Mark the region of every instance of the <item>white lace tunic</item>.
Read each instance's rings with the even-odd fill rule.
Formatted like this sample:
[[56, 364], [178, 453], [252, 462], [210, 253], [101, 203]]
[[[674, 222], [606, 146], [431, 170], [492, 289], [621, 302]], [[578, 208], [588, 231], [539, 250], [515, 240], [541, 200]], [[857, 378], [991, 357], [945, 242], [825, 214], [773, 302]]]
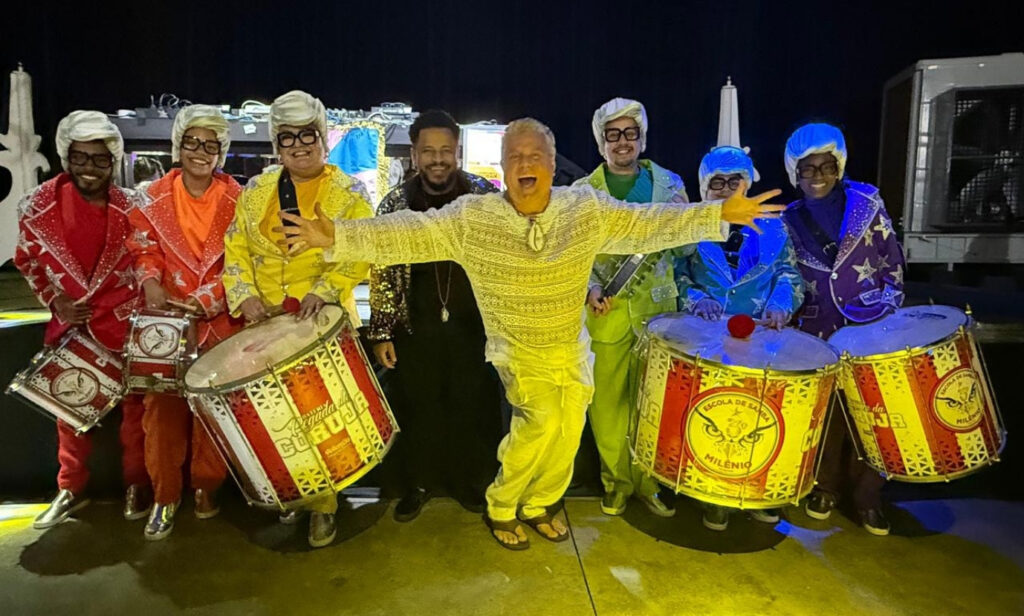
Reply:
[[724, 241], [720, 204], [634, 204], [621, 202], [588, 186], [552, 188], [550, 203], [543, 213], [531, 217], [521, 216], [501, 194], [465, 195], [442, 209], [423, 212], [402, 211], [371, 219], [335, 220], [335, 246], [323, 255], [330, 261], [368, 261], [378, 265], [452, 260], [464, 267], [473, 288], [487, 334], [487, 359], [499, 365], [517, 361], [564, 365], [575, 364], [585, 358], [590, 342], [583, 325], [584, 303], [596, 254], [648, 253], [700, 241]]

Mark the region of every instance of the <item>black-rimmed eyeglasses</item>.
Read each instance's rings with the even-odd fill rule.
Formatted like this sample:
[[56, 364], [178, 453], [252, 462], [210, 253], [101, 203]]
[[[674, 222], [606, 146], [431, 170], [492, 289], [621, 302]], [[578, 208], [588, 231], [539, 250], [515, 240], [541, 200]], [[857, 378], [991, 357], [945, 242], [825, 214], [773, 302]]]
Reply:
[[606, 142], [618, 142], [623, 136], [628, 141], [636, 141], [640, 139], [641, 131], [639, 127], [630, 127], [625, 129], [613, 128], [606, 128], [603, 133]]
[[289, 148], [293, 147], [298, 143], [304, 145], [312, 145], [319, 139], [320, 135], [316, 129], [304, 129], [297, 133], [285, 132], [281, 132], [277, 134], [276, 139], [278, 146], [284, 148]]
[[730, 178], [718, 177], [713, 177], [708, 184], [708, 188], [712, 190], [722, 190], [727, 186], [732, 190], [737, 190], [740, 186], [743, 180], [743, 178], [739, 176], [728, 177]]
[[114, 158], [111, 154], [91, 154], [76, 150], [69, 150], [67, 158], [69, 163], [78, 166], [86, 165], [90, 160], [95, 167], [103, 169], [111, 168], [113, 164]]
[[803, 179], [812, 179], [819, 173], [824, 177], [832, 177], [838, 175], [839, 168], [837, 162], [831, 161], [817, 165], [805, 164], [797, 167], [798, 176]]
[[222, 148], [221, 143], [217, 140], [203, 140], [190, 135], [185, 135], [181, 141], [181, 148], [190, 151], [198, 151], [201, 147], [206, 154], [215, 155], [220, 154]]

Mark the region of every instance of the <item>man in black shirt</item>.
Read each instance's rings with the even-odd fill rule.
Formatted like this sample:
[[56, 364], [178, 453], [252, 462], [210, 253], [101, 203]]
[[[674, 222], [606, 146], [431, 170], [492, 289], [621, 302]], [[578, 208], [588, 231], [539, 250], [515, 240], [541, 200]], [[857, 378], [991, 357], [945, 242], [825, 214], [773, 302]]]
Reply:
[[[497, 471], [496, 449], [500, 436], [500, 390], [496, 373], [484, 358], [485, 334], [472, 289], [464, 270], [452, 261], [373, 268], [371, 274], [371, 318], [368, 335], [379, 363], [394, 371], [386, 392], [402, 431], [384, 466], [384, 489], [399, 491], [400, 498], [393, 515], [401, 523], [415, 518], [432, 492], [445, 491], [473, 513], [485, 511], [484, 490]], [[459, 127], [448, 113], [436, 110], [421, 113], [410, 128], [411, 154], [417, 173], [385, 196], [378, 209], [378, 216], [404, 209], [423, 211], [440, 208], [463, 195], [498, 192], [493, 183], [458, 169]]]

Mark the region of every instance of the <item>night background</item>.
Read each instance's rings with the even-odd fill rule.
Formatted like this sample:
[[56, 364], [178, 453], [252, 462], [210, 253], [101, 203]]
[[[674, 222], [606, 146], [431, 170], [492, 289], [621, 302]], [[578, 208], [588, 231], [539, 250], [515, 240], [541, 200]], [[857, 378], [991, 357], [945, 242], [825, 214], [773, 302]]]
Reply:
[[[445, 107], [462, 123], [491, 119], [502, 123], [529, 114], [553, 127], [560, 151], [588, 171], [600, 161], [589, 124], [595, 108], [614, 96], [634, 97], [646, 105], [651, 124], [646, 156], [683, 175], [695, 198], [696, 168], [702, 155], [715, 145], [720, 88], [730, 74], [739, 91], [741, 135], [762, 175], [760, 188], [787, 187], [781, 152], [789, 132], [808, 120], [826, 120], [840, 125], [846, 133], [850, 154], [848, 174], [875, 183], [883, 86], [885, 81], [919, 59], [1006, 53], [1023, 48], [1017, 2], [888, 1], [840, 2], [466, 2], [435, 0], [419, 2], [239, 3], [68, 4], [29, 2], [7, 12], [0, 43], [0, 69], [12, 71], [20, 60], [33, 79], [36, 130], [43, 138], [42, 150], [54, 163], [53, 136], [58, 120], [73, 109], [141, 108], [165, 91], [194, 102], [239, 104], [249, 98], [267, 101], [288, 90], [299, 87], [321, 98], [329, 108], [367, 109], [384, 101], [406, 101], [416, 110]], [[1, 79], [0, 120], [6, 126], [8, 80]]]
[[[0, 614], [329, 614], [376, 615], [518, 614], [570, 616], [646, 615], [1024, 614], [1024, 426], [1021, 358], [1024, 354], [1024, 130], [1024, 56], [1016, 56], [1011, 78], [962, 89], [992, 97], [977, 105], [951, 87], [926, 107], [935, 119], [945, 104], [948, 130], [918, 136], [929, 141], [928, 183], [914, 170], [929, 214], [943, 215], [948, 228], [918, 230], [918, 246], [933, 242], [938, 257], [913, 259], [905, 280], [906, 305], [937, 304], [970, 309], [992, 390], [1004, 414], [1007, 447], [968, 477], [935, 476], [889, 482], [882, 492], [893, 533], [884, 539], [863, 528], [863, 512], [846, 496], [830, 519], [814, 517], [795, 498], [774, 524], [735, 510], [724, 533], [704, 524], [705, 501], [665, 482], [661, 494], [679, 512], [663, 518], [637, 499], [616, 517], [602, 510], [599, 455], [589, 426], [576, 455], [574, 480], [554, 514], [565, 520], [571, 539], [555, 545], [533, 533], [531, 550], [514, 555], [498, 546], [479, 515], [444, 494], [434, 494], [415, 521], [397, 519], [397, 500], [379, 490], [381, 467], [344, 491], [333, 545], [313, 551], [306, 520], [280, 522], [277, 511], [250, 506], [231, 480], [221, 489], [223, 514], [201, 520], [192, 494], [185, 493], [174, 534], [162, 543], [146, 541], [143, 520], [124, 520], [117, 411], [95, 431], [89, 490], [94, 503], [48, 530], [32, 526], [53, 496], [58, 463], [52, 414], [32, 412], [20, 395], [0, 396]], [[167, 93], [197, 103], [239, 106], [248, 99], [269, 103], [288, 90], [303, 89], [335, 109], [366, 110], [386, 102], [408, 103], [417, 112], [443, 107], [462, 123], [533, 116], [553, 128], [559, 153], [589, 172], [602, 162], [590, 128], [594, 109], [615, 96], [637, 99], [646, 106], [650, 127], [644, 156], [681, 175], [697, 200], [697, 165], [716, 143], [721, 89], [729, 75], [738, 89], [740, 134], [763, 178], [751, 191], [783, 188], [785, 202], [797, 197], [783, 169], [783, 146], [794, 128], [815, 120], [837, 124], [847, 136], [849, 178], [877, 184], [884, 83], [921, 60], [1024, 52], [1024, 2], [991, 0], [721, 1], [468, 2], [459, 0], [294, 2], [63, 2], [16, 0], [0, 11], [0, 133], [8, 132], [9, 76], [21, 62], [32, 79], [34, 125], [53, 176], [60, 168], [53, 140], [58, 121], [72, 110], [144, 109]], [[0, 386], [6, 386], [42, 346], [46, 311], [13, 265], [0, 263]], [[905, 112], [887, 133], [887, 182], [882, 192], [899, 226], [906, 172]], [[812, 442], [823, 426], [804, 432], [788, 417], [787, 438]], [[885, 411], [876, 416], [876, 433], [901, 427]], [[909, 440], [906, 459], [920, 465], [928, 453]], [[0, 165], [0, 200], [10, 191], [11, 173]], [[956, 441], [938, 443], [944, 456], [965, 449]], [[1001, 72], [968, 67], [956, 79]], [[454, 437], [442, 443], [453, 457], [464, 453]], [[17, 229], [11, 216], [0, 226], [12, 239]], [[234, 152], [270, 149], [236, 142]], [[837, 405], [830, 421], [850, 420]], [[906, 225], [898, 238], [914, 240], [914, 229]], [[900, 413], [919, 412], [901, 399]]]

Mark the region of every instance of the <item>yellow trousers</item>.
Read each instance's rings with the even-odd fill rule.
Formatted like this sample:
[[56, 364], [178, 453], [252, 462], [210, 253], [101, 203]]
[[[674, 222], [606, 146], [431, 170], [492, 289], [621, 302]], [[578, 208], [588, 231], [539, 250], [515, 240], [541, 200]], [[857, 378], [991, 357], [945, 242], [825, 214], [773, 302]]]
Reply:
[[496, 521], [514, 520], [518, 510], [525, 519], [543, 515], [546, 508], [561, 499], [572, 478], [574, 460], [585, 421], [586, 409], [593, 394], [593, 375], [589, 357], [567, 364], [552, 360], [550, 364], [512, 362], [496, 366], [513, 409], [510, 431], [498, 447], [498, 457], [501, 467], [494, 481], [486, 491], [489, 518]]

